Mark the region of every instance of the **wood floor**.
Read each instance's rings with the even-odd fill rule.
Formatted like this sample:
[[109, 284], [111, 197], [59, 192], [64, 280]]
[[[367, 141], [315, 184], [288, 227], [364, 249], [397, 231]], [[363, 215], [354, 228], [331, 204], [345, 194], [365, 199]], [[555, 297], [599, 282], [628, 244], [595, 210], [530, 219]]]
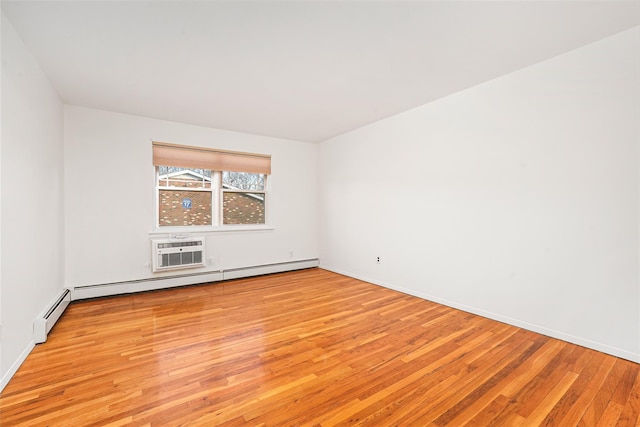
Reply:
[[37, 346], [0, 396], [0, 425], [6, 426], [298, 426], [372, 425], [377, 426], [638, 426], [640, 421], [640, 365], [624, 360], [319, 269], [308, 270], [226, 282], [72, 303], [45, 343]]

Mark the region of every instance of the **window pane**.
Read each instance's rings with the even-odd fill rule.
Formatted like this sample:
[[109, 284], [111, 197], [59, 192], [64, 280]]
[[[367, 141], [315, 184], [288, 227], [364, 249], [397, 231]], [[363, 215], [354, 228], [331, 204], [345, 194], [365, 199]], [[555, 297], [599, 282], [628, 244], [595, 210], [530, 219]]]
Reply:
[[265, 205], [264, 201], [265, 197], [264, 193], [236, 192], [223, 192], [223, 224], [265, 224]]
[[161, 189], [159, 192], [159, 226], [179, 226], [212, 225], [212, 193], [207, 191], [170, 190]]
[[158, 185], [164, 187], [176, 187], [199, 188], [211, 188], [211, 171], [202, 169], [182, 168], [177, 167], [159, 166], [158, 169]]
[[264, 191], [265, 187], [265, 175], [263, 174], [240, 172], [235, 172], [223, 171], [222, 174], [223, 187], [226, 189], [241, 190], [245, 190]]

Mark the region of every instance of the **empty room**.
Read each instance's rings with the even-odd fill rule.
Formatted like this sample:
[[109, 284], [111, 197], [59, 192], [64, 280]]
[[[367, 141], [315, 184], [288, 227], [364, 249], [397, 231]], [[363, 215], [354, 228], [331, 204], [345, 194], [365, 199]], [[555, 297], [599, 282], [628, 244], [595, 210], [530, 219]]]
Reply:
[[38, 1], [1, 0], [0, 279], [0, 426], [428, 426], [640, 426], [640, 1], [619, 1]]

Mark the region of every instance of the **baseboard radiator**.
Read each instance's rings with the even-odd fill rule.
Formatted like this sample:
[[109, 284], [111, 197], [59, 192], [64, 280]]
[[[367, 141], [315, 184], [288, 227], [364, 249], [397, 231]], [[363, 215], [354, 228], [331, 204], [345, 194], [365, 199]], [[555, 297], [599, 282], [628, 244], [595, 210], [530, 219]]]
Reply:
[[34, 340], [36, 344], [45, 342], [48, 334], [68, 306], [71, 300], [71, 293], [69, 289], [64, 289], [60, 294], [34, 321]]
[[163, 289], [174, 287], [222, 281], [246, 277], [318, 267], [319, 259], [309, 259], [292, 261], [243, 267], [231, 269], [194, 273], [174, 274], [167, 276], [120, 282], [80, 286], [72, 288], [71, 301], [94, 298]]

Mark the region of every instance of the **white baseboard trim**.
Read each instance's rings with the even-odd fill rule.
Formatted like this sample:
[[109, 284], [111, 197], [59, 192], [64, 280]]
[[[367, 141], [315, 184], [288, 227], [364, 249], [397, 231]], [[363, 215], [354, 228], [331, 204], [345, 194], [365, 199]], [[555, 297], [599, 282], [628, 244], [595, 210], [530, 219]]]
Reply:
[[33, 328], [34, 332], [34, 342], [37, 344], [45, 342], [49, 332], [62, 315], [69, 304], [71, 300], [71, 292], [67, 289], [63, 289], [51, 302], [35, 320]]
[[72, 290], [72, 301], [93, 298], [125, 294], [148, 291], [209, 282], [221, 281], [223, 276], [221, 272], [208, 272], [210, 273], [190, 274], [167, 277], [145, 279], [129, 281], [83, 286], [74, 287]]
[[128, 281], [75, 287], [71, 289], [71, 301], [86, 299], [155, 290], [227, 280], [302, 269], [317, 267], [319, 263], [319, 259], [310, 259], [236, 268], [211, 272], [186, 274], [175, 275]]
[[640, 355], [629, 351], [559, 331], [547, 328], [543, 326], [512, 318], [488, 311], [424, 293], [411, 289], [380, 281], [360, 275], [333, 268], [329, 266], [320, 265], [320, 268], [370, 283], [447, 306], [494, 320], [554, 338], [601, 352], [637, 363], [640, 363]]
[[35, 347], [35, 343], [32, 339], [23, 351], [10, 367], [8, 371], [4, 374], [0, 380], [0, 393], [1, 393], [15, 374], [19, 368], [24, 362], [30, 353]]
[[223, 272], [224, 280], [229, 280], [247, 277], [269, 274], [303, 269], [319, 267], [319, 259], [310, 259], [308, 260], [303, 260], [297, 261], [263, 265], [224, 270]]

